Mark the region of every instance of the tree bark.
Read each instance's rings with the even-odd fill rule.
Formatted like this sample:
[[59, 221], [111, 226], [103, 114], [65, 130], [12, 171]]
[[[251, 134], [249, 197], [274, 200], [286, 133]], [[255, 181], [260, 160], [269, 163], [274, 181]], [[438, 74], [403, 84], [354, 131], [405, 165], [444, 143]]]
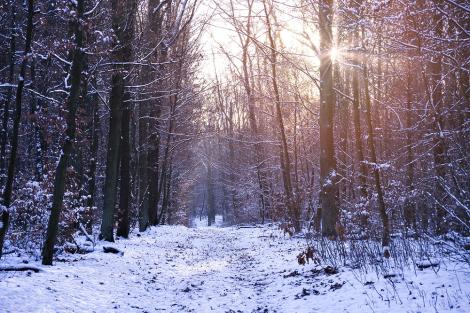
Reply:
[[[2, 128], [2, 132], [0, 138], [0, 184], [3, 185], [4, 179], [4, 173], [6, 161], [6, 153], [8, 134], [8, 125], [10, 113], [10, 103], [12, 96], [13, 92], [13, 88], [11, 87], [7, 90], [7, 95], [3, 107]], [[15, 5], [12, 5], [11, 33], [10, 44], [10, 52], [9, 75], [8, 77], [10, 85], [14, 83], [15, 62], [16, 44], [15, 21], [16, 10], [15, 12]], [[1, 249], [0, 252], [1, 255]]]
[[132, 60], [132, 45], [134, 30], [134, 21], [137, 4], [135, 0], [128, 0], [124, 1], [114, 0], [111, 2], [113, 11], [113, 29], [118, 39], [113, 54], [113, 60], [118, 64], [115, 64], [115, 71], [112, 77], [112, 86], [109, 103], [110, 109], [110, 117], [106, 166], [105, 177], [103, 211], [100, 238], [106, 241], [114, 241], [113, 231], [115, 206], [116, 202], [116, 193], [119, 167], [119, 149], [121, 133], [123, 101], [126, 76], [129, 70], [128, 65], [121, 65]]
[[152, 59], [159, 64], [156, 70], [149, 70], [149, 80], [159, 80], [159, 85], [155, 87], [159, 90], [156, 94], [156, 98], [155, 102], [149, 109], [149, 113], [151, 117], [149, 124], [149, 130], [148, 153], [147, 158], [149, 175], [148, 178], [148, 186], [149, 190], [148, 199], [149, 225], [156, 225], [158, 218], [158, 207], [160, 200], [159, 193], [158, 195], [160, 162], [159, 158], [160, 154], [160, 135], [159, 133], [161, 109], [163, 102], [164, 92], [166, 79], [164, 79], [165, 73], [165, 62], [167, 62], [167, 53], [168, 47], [161, 43], [163, 31], [162, 26], [165, 14], [169, 13], [168, 3], [166, 4], [159, 0], [149, 0], [149, 8], [154, 8], [148, 12], [147, 19], [150, 26], [149, 33], [149, 42], [158, 47], [153, 54]]
[[144, 103], [144, 104], [140, 106], [139, 111], [140, 116], [139, 119], [139, 231], [145, 231], [149, 225], [149, 190], [148, 167], [148, 119], [147, 115], [148, 109], [148, 103]]
[[30, 56], [34, 24], [33, 25], [34, 9], [34, 0], [28, 0], [27, 5], [28, 7], [25, 45], [22, 62], [21, 63], [15, 102], [15, 114], [13, 118], [13, 132], [11, 142], [11, 150], [7, 173], [6, 182], [3, 193], [3, 206], [1, 209], [0, 246], [0, 256], [1, 258], [6, 233], [8, 229], [10, 217], [9, 210], [12, 200], [13, 182], [14, 184], [19, 138], [19, 130], [21, 118], [22, 104], [22, 99], [27, 62]]
[[92, 113], [92, 126], [90, 132], [90, 142], [91, 140], [90, 154], [91, 158], [90, 158], [88, 166], [87, 183], [87, 203], [86, 201], [87, 212], [85, 213], [86, 219], [85, 224], [86, 230], [90, 233], [92, 232], [93, 218], [93, 211], [95, 207], [95, 199], [96, 177], [97, 157], [99, 141], [99, 116], [98, 111], [99, 97], [96, 91], [91, 97]]
[[279, 89], [277, 79], [277, 49], [267, 6], [266, 1], [263, 1], [264, 10], [266, 17], [267, 34], [270, 47], [271, 82], [272, 84], [275, 100], [275, 111], [277, 125], [280, 133], [281, 148], [280, 150], [281, 168], [284, 186], [284, 190], [286, 198], [286, 205], [290, 220], [296, 232], [301, 231], [300, 210], [299, 205], [294, 197], [292, 190], [290, 157], [289, 157], [287, 140], [281, 107], [281, 102]]
[[214, 189], [212, 163], [211, 165], [212, 160], [210, 158], [208, 166], [207, 167], [207, 198], [208, 204], [207, 202], [208, 208], [208, 226], [210, 226], [215, 223], [215, 204]]
[[333, 88], [332, 62], [331, 58], [332, 38], [333, 0], [321, 0], [319, 10], [320, 32], [320, 116], [319, 120], [320, 130], [320, 194], [322, 234], [325, 236], [336, 237], [336, 225], [338, 218], [338, 212], [336, 194], [336, 164], [334, 146], [333, 127], [333, 123], [335, 100], [335, 94]]
[[413, 187], [414, 171], [413, 153], [412, 144], [412, 103], [413, 99], [412, 90], [412, 79], [411, 64], [408, 64], [407, 83], [407, 92], [406, 115], [406, 151], [407, 155], [406, 158], [407, 162], [406, 171], [406, 183], [407, 191], [408, 195], [405, 203], [404, 212], [405, 223], [407, 227], [413, 226], [416, 230], [416, 222], [415, 202], [413, 198], [414, 185]]
[[[353, 95], [353, 112], [354, 130], [356, 146], [356, 151], [357, 159], [359, 167], [359, 173], [358, 177], [359, 179], [361, 196], [365, 199], [367, 198], [367, 185], [366, 180], [367, 176], [367, 172], [363, 150], [362, 141], [362, 137], [360, 117], [360, 91], [358, 75], [358, 70], [359, 69], [355, 68], [360, 66], [360, 64], [357, 60], [357, 56], [355, 56], [352, 61], [355, 66], [353, 69], [353, 77], [352, 81]], [[354, 34], [354, 46], [358, 49], [358, 34], [357, 29]]]
[[119, 153], [120, 135], [121, 137], [122, 102], [124, 90], [124, 79], [121, 72], [116, 72], [112, 78], [112, 88], [109, 102], [110, 110], [110, 116], [108, 142], [107, 153], [107, 158], [105, 174], [103, 211], [101, 229], [99, 239], [112, 242], [114, 241], [113, 228], [114, 218], [115, 198], [117, 185], [118, 171]]
[[[442, 185], [445, 183], [446, 169], [446, 162], [444, 136], [443, 106], [442, 69], [442, 57], [440, 54], [440, 44], [439, 44], [435, 53], [429, 62], [431, 85], [430, 83], [431, 96], [430, 98], [433, 111], [433, 118], [434, 144], [433, 148], [434, 166], [436, 177], [436, 194], [437, 202], [442, 202], [445, 195], [445, 191]], [[436, 232], [441, 235], [447, 231], [446, 212], [441, 203], [436, 203]], [[433, 17], [435, 28], [435, 38], [442, 38], [443, 32], [443, 19], [436, 11]], [[435, 6], [441, 6], [441, 0], [435, 2]]]
[[130, 121], [131, 117], [130, 100], [130, 95], [127, 91], [124, 95], [124, 107], [122, 115], [122, 119], [120, 149], [121, 153], [120, 170], [120, 187], [119, 191], [120, 193], [119, 200], [118, 223], [116, 235], [124, 238], [128, 238], [130, 228], [129, 221], [129, 211], [131, 195], [130, 159]]
[[73, 25], [75, 37], [75, 45], [70, 75], [71, 79], [71, 84], [69, 96], [67, 100], [67, 108], [68, 110], [66, 120], [67, 125], [65, 142], [63, 146], [62, 151], [55, 175], [51, 212], [49, 219], [46, 237], [42, 253], [42, 265], [52, 265], [54, 248], [57, 237], [60, 214], [63, 204], [63, 200], [66, 184], [66, 172], [73, 148], [75, 138], [76, 126], [76, 112], [79, 104], [81, 76], [84, 60], [84, 54], [82, 50], [84, 37], [83, 29], [81, 25], [84, 11], [84, 0], [78, 0], [76, 3], [77, 19], [73, 21]]
[[364, 60], [363, 68], [364, 88], [365, 94], [366, 116], [367, 125], [368, 131], [368, 144], [371, 155], [371, 160], [373, 168], [374, 180], [377, 193], [377, 198], [379, 210], [382, 222], [383, 229], [382, 240], [382, 245], [384, 248], [384, 256], [389, 258], [390, 234], [390, 229], [388, 215], [386, 211], [385, 203], [384, 199], [383, 190], [381, 184], [379, 168], [379, 164], [377, 162], [376, 152], [374, 138], [374, 134], [372, 122], [371, 111], [371, 103], [369, 90], [369, 86], [367, 64]]

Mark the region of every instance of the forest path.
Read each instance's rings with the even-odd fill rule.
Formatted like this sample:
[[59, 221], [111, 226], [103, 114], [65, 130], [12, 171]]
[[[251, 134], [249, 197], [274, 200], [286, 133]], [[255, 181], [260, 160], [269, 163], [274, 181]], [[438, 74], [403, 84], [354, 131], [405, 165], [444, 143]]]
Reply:
[[[123, 256], [102, 253], [102, 246], [95, 247], [95, 252], [84, 255], [61, 255], [53, 267], [44, 267], [40, 273], [0, 273], [0, 291], [7, 290], [9, 295], [0, 292], [0, 312], [280, 312], [271, 301], [272, 294], [265, 289], [267, 285], [275, 285], [276, 277], [282, 279], [284, 273], [297, 267], [293, 246], [303, 247], [304, 242], [286, 239], [279, 231], [267, 228], [204, 227], [188, 228], [181, 226], [162, 226], [153, 228], [141, 235], [133, 234], [129, 240], [119, 240], [113, 245], [124, 252]], [[276, 288], [275, 293], [282, 293], [282, 288]]]
[[[265, 313], [362, 312], [368, 311], [381, 312], [435, 312], [434, 306], [445, 308], [453, 307], [452, 312], [465, 312], [469, 307], [469, 294], [470, 279], [457, 278], [456, 272], [441, 269], [437, 275], [430, 269], [419, 273], [419, 277], [414, 273], [407, 273], [407, 281], [399, 277], [394, 281], [385, 280], [372, 273], [360, 282], [352, 271], [345, 269], [334, 275], [327, 275], [313, 264], [298, 266], [295, 256], [306, 247], [303, 239], [285, 238], [279, 229], [272, 227], [240, 228], [234, 227], [209, 227], [189, 228], [182, 226], [160, 226], [152, 228], [143, 234], [132, 234], [130, 239], [117, 241], [113, 246], [124, 251], [124, 256], [104, 253], [100, 242], [93, 253], [82, 255], [62, 254], [52, 267], [41, 267], [42, 272], [0, 272], [0, 312], [18, 313], [49, 312], [189, 312], [246, 313], [261, 312]], [[9, 256], [3, 262], [20, 263], [24, 258]], [[38, 265], [40, 261], [28, 261]]]

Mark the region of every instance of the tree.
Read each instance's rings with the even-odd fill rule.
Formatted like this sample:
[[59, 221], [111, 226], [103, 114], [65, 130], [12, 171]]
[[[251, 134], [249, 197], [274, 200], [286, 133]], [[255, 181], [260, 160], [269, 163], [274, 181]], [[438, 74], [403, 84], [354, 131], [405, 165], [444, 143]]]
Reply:
[[333, 88], [333, 69], [331, 57], [331, 52], [333, 48], [333, 35], [332, 31], [333, 15], [333, 0], [320, 0], [319, 5], [320, 50], [320, 115], [319, 119], [320, 131], [320, 197], [322, 225], [322, 234], [326, 236], [336, 236], [336, 225], [338, 217], [338, 210], [336, 201], [336, 165], [333, 135], [333, 122], [335, 99], [335, 94]]
[[377, 195], [378, 205], [383, 228], [382, 237], [382, 245], [384, 248], [384, 256], [388, 258], [390, 255], [389, 249], [390, 243], [390, 229], [388, 215], [386, 210], [382, 186], [381, 182], [379, 168], [380, 170], [380, 164], [378, 164], [377, 160], [373, 127], [372, 123], [371, 110], [371, 103], [369, 91], [369, 82], [367, 70], [367, 61], [363, 61], [363, 69], [364, 87], [365, 95], [366, 117], [368, 133], [368, 144], [371, 155], [371, 160], [373, 168], [374, 179]]
[[6, 233], [8, 229], [10, 217], [9, 209], [12, 202], [13, 185], [16, 174], [17, 157], [19, 136], [19, 130], [21, 118], [23, 89], [25, 84], [26, 67], [30, 56], [34, 24], [33, 25], [34, 9], [34, 0], [28, 0], [27, 5], [27, 15], [26, 36], [25, 45], [20, 70], [16, 92], [15, 105], [15, 114], [13, 118], [13, 130], [10, 157], [7, 172], [7, 178], [2, 197], [1, 217], [0, 230], [0, 256], [1, 258]]
[[288, 148], [286, 133], [284, 125], [284, 120], [281, 108], [281, 102], [279, 89], [277, 79], [277, 49], [274, 35], [267, 6], [267, 1], [263, 1], [264, 10], [266, 18], [267, 33], [270, 51], [270, 55], [269, 59], [271, 71], [271, 81], [275, 99], [276, 121], [278, 125], [281, 144], [280, 155], [282, 176], [284, 185], [284, 190], [286, 198], [286, 204], [290, 219], [294, 227], [297, 232], [301, 230], [300, 212], [300, 208], [293, 194], [291, 178], [291, 166]]
[[[7, 144], [8, 128], [9, 115], [11, 98], [13, 93], [12, 90], [14, 88], [9, 88], [6, 95], [3, 106], [2, 129], [0, 140], [0, 167], [1, 171], [5, 170]], [[8, 80], [12, 85], [14, 82], [15, 64], [16, 42], [16, 30], [15, 32], [16, 24], [16, 9], [15, 5], [11, 5], [11, 10], [10, 38], [9, 63], [9, 67]], [[2, 174], [0, 178], [2, 184], [4, 179]]]
[[[353, 100], [353, 114], [354, 130], [356, 151], [357, 159], [359, 167], [359, 179], [361, 196], [365, 199], [367, 198], [367, 187], [366, 182], [367, 176], [367, 172], [364, 155], [362, 141], [361, 123], [360, 116], [360, 97], [359, 74], [359, 70], [355, 67], [360, 67], [360, 63], [357, 55], [353, 57], [352, 61], [355, 66], [352, 70], [353, 72], [352, 76]], [[358, 39], [358, 30], [355, 30], [353, 35], [354, 39], [354, 48], [360, 50]]]
[[124, 105], [122, 117], [122, 124], [121, 128], [122, 132], [120, 144], [121, 153], [120, 168], [120, 185], [119, 192], [120, 190], [119, 200], [118, 223], [116, 235], [124, 238], [128, 238], [130, 229], [129, 216], [130, 213], [131, 189], [130, 160], [131, 156], [130, 151], [130, 120], [131, 116], [130, 99], [131, 101], [130, 95], [128, 92], [124, 94]]
[[121, 133], [123, 103], [125, 84], [125, 77], [129, 69], [125, 64], [131, 60], [132, 54], [132, 41], [134, 29], [134, 16], [136, 9], [136, 2], [133, 0], [120, 1], [112, 0], [113, 18], [113, 28], [117, 38], [116, 46], [113, 52], [113, 59], [115, 63], [115, 71], [112, 77], [111, 89], [109, 101], [110, 113], [106, 168], [104, 190], [104, 194], [103, 211], [101, 227], [100, 238], [106, 241], [114, 241], [113, 229], [114, 219], [114, 211], [116, 199], [116, 191], [118, 175], [119, 148]]

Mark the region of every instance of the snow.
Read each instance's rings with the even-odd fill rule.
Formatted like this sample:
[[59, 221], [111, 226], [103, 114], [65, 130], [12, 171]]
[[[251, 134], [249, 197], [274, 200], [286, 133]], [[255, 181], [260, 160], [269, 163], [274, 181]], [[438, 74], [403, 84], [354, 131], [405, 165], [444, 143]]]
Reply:
[[[191, 227], [197, 228], [206, 227], [208, 224], [208, 220], [207, 216], [203, 216], [203, 217], [193, 219], [191, 223]], [[223, 219], [221, 215], [216, 215], [215, 218], [215, 222], [213, 226], [217, 227], [221, 227], [223, 224]]]
[[[124, 252], [123, 255], [102, 252], [107, 243], [98, 243], [93, 254], [61, 254], [53, 267], [41, 266], [38, 261], [27, 260], [16, 255], [7, 255], [2, 261], [7, 266], [24, 262], [41, 269], [39, 273], [25, 272], [0, 272], [0, 312], [242, 312], [293, 312], [297, 313], [320, 312], [470, 312], [470, 278], [468, 265], [452, 261], [440, 264], [439, 268], [430, 267], [421, 271], [405, 270], [387, 279], [375, 273], [359, 273], [348, 268], [339, 268], [338, 272], [325, 270], [326, 264], [317, 265], [312, 262], [304, 266], [298, 265], [296, 256], [306, 248], [305, 239], [285, 237], [281, 230], [273, 226], [235, 227], [207, 227], [203, 220], [196, 219], [192, 228], [181, 226], [164, 226], [154, 227], [139, 236], [135, 231], [129, 240], [120, 239], [112, 246]], [[222, 225], [221, 219], [217, 216], [216, 225]]]

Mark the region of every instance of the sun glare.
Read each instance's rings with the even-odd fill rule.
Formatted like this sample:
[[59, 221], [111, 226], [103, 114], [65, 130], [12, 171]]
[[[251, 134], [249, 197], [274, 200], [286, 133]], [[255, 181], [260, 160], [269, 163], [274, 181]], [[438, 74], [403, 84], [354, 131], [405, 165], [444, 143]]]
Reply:
[[340, 52], [338, 48], [337, 47], [333, 47], [330, 52], [330, 55], [333, 63], [334, 62], [337, 60], [338, 60]]

